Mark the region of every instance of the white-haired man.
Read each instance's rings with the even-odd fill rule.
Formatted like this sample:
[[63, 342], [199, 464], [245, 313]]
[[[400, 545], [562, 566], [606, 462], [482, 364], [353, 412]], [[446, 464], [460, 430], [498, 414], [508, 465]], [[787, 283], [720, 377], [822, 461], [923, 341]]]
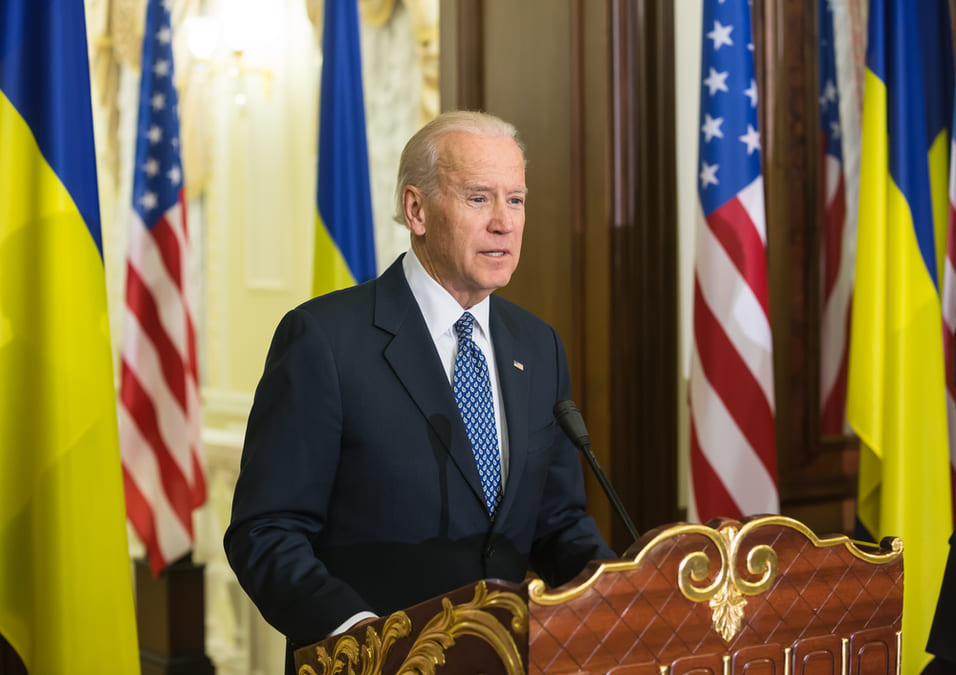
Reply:
[[552, 413], [554, 403], [571, 395], [563, 343], [552, 328], [523, 309], [491, 294], [508, 283], [520, 257], [527, 195], [524, 154], [511, 124], [475, 111], [442, 114], [415, 134], [403, 151], [397, 187], [397, 212], [410, 231], [411, 248], [375, 281], [313, 299], [286, 314], [277, 329], [251, 411], [225, 548], [240, 582], [266, 618], [295, 645], [304, 645], [342, 630], [368, 616], [387, 614], [486, 577], [520, 582], [530, 568], [552, 586], [571, 580], [592, 559], [615, 558], [585, 510], [583, 479], [576, 450], [559, 429]]

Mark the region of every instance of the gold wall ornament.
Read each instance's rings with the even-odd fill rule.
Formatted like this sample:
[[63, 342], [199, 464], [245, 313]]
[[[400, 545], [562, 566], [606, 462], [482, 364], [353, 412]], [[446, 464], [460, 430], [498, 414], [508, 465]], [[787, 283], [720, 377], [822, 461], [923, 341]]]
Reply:
[[359, 0], [359, 8], [362, 19], [370, 25], [375, 26], [382, 26], [390, 17], [395, 5], [395, 0]]
[[510, 632], [491, 614], [484, 610], [494, 608], [504, 608], [512, 613], [511, 627], [515, 633], [524, 634], [528, 632], [529, 618], [527, 606], [519, 595], [503, 591], [489, 592], [485, 581], [476, 584], [474, 597], [470, 603], [455, 606], [446, 598], [442, 600], [443, 611], [426, 624], [413, 645], [407, 657], [398, 670], [398, 674], [417, 673], [424, 675], [434, 675], [436, 667], [445, 664], [445, 651], [454, 645], [456, 636], [468, 635], [476, 637], [492, 647], [509, 674], [525, 673], [518, 648]]
[[322, 32], [324, 12], [324, 4], [323, 0], [305, 0], [306, 13], [313, 27], [313, 31], [318, 39], [321, 47]]
[[440, 110], [439, 75], [439, 18], [440, 8], [438, 0], [404, 0], [412, 21], [412, 27], [421, 73], [421, 81], [422, 87], [420, 96], [419, 119], [422, 125], [436, 117]]

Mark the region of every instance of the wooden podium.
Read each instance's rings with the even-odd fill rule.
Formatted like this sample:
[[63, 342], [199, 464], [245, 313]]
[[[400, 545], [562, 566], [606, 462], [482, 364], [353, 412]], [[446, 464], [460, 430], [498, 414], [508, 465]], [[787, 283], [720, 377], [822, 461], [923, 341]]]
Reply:
[[645, 533], [620, 560], [592, 562], [574, 581], [550, 590], [538, 578], [517, 584], [487, 579], [295, 651], [298, 675], [331, 675], [335, 673], [607, 673], [618, 675], [861, 673], [899, 673], [903, 585], [902, 542], [889, 537], [878, 546], [854, 542], [844, 536], [820, 538], [799, 522], [779, 515], [740, 520], [716, 520], [704, 525], [676, 524]]

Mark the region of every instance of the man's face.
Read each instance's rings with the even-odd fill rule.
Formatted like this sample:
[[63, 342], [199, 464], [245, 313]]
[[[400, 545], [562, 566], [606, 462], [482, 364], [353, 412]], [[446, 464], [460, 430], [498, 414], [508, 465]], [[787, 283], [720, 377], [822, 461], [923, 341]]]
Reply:
[[508, 137], [484, 137], [465, 132], [451, 132], [440, 138], [439, 191], [431, 198], [423, 198], [422, 216], [411, 223], [414, 249], [427, 271], [465, 308], [469, 308], [508, 283], [519, 261], [525, 214], [526, 189], [523, 156], [515, 141]]

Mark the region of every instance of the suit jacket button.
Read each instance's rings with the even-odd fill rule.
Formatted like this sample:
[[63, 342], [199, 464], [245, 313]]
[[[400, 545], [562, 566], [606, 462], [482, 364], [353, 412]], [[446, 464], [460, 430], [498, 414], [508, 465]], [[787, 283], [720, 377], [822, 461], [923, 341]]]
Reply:
[[491, 544], [487, 544], [485, 551], [485, 556], [486, 558], [490, 558], [494, 555], [495, 551], [495, 547]]

